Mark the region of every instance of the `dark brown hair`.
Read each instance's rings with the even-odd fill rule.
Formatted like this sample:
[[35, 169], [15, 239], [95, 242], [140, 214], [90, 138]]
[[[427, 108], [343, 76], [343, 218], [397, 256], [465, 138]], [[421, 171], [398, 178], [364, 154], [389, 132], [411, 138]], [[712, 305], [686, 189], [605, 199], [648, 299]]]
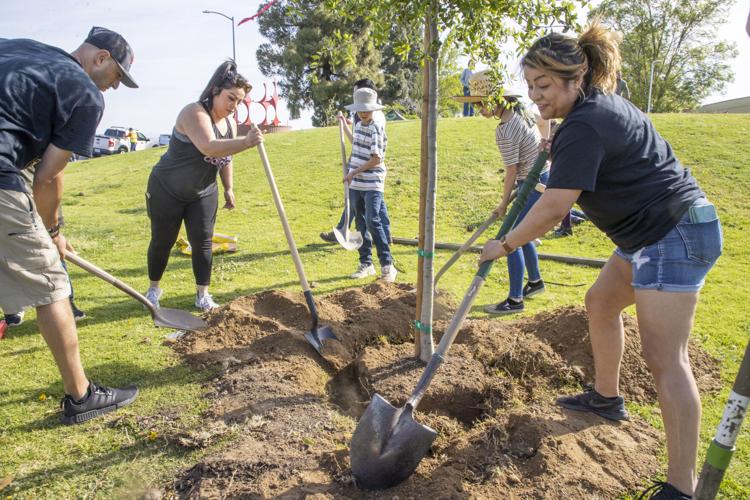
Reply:
[[206, 104], [210, 111], [213, 106], [213, 98], [220, 93], [223, 89], [238, 88], [243, 89], [247, 95], [253, 87], [242, 75], [237, 73], [237, 68], [236, 63], [232, 60], [227, 60], [218, 67], [209, 81], [199, 98], [199, 102]]
[[577, 39], [558, 33], [551, 33], [537, 40], [522, 59], [522, 65], [548, 73], [565, 81], [574, 81], [582, 75], [583, 79], [582, 92], [587, 95], [595, 87], [606, 93], [613, 93], [616, 87], [617, 76], [621, 63], [619, 44], [621, 36], [602, 25], [599, 20], [594, 20]]

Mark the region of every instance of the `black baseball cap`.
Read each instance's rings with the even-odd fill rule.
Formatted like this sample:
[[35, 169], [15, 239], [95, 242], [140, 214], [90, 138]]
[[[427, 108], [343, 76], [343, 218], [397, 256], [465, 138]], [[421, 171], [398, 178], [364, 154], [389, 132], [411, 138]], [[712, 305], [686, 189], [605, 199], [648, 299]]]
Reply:
[[123, 75], [121, 82], [126, 86], [130, 88], [139, 88], [130, 74], [129, 70], [134, 59], [134, 54], [132, 48], [124, 38], [119, 34], [106, 28], [100, 27], [93, 27], [86, 38], [85, 42], [101, 49], [107, 50], [118, 65]]

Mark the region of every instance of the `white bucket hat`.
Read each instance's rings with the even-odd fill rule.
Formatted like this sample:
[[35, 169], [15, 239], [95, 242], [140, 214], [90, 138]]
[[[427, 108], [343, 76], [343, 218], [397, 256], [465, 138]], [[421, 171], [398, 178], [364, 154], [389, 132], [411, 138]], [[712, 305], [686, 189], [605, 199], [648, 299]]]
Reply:
[[377, 101], [377, 92], [369, 88], [360, 88], [355, 91], [353, 97], [354, 103], [344, 107], [348, 110], [355, 112], [362, 111], [362, 112], [382, 110], [384, 106], [380, 105]]

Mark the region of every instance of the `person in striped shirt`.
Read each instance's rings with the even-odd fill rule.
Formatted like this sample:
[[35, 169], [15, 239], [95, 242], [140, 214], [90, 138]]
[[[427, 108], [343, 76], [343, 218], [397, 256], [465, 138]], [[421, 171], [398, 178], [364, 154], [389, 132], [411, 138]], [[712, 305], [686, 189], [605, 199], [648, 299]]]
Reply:
[[363, 243], [359, 250], [359, 266], [350, 277], [358, 279], [376, 274], [372, 259], [372, 247], [374, 242], [381, 266], [381, 276], [385, 281], [394, 282], [398, 271], [394, 267], [386, 229], [380, 216], [384, 198], [386, 167], [384, 161], [387, 139], [382, 126], [373, 120], [373, 112], [384, 108], [377, 101], [377, 92], [368, 88], [360, 88], [354, 92], [354, 103], [345, 107], [349, 110], [357, 113], [360, 119], [354, 127], [352, 145], [348, 172], [343, 181], [349, 184], [350, 201], [354, 210], [356, 227], [363, 237]]
[[[535, 118], [518, 99], [518, 95], [505, 93], [499, 103], [493, 104], [488, 103], [493, 83], [485, 71], [475, 73], [470, 80], [470, 96], [464, 97], [458, 96], [453, 99], [474, 102], [480, 114], [486, 118], [494, 118], [499, 120], [495, 133], [495, 139], [505, 166], [505, 175], [501, 200], [494, 212], [501, 217], [506, 213], [513, 190], [520, 186], [530, 171], [539, 153], [542, 137]], [[536, 248], [533, 242], [529, 242], [507, 257], [510, 286], [508, 297], [498, 303], [486, 306], [485, 311], [491, 314], [505, 315], [524, 311], [524, 298], [544, 292], [545, 286], [540, 273]], [[518, 225], [541, 195], [541, 185], [530, 194], [515, 223]], [[540, 176], [540, 184], [545, 185], [549, 175], [548, 166]], [[524, 273], [528, 271], [528, 282], [524, 285]]]

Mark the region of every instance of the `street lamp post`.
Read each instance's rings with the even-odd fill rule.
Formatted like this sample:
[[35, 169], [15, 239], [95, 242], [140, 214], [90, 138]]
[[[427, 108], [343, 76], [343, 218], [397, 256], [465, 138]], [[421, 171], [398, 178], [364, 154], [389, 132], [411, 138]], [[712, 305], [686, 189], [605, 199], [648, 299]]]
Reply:
[[652, 90], [655, 64], [661, 61], [655, 60], [654, 59], [651, 63], [650, 74], [649, 89], [647, 107], [647, 113], [651, 113], [652, 97]]
[[208, 10], [204, 10], [203, 13], [208, 14], [216, 14], [221, 16], [229, 20], [230, 20], [232, 28], [232, 38], [233, 58], [232, 58], [236, 63], [235, 41], [235, 37], [234, 18], [226, 15], [220, 12]]

